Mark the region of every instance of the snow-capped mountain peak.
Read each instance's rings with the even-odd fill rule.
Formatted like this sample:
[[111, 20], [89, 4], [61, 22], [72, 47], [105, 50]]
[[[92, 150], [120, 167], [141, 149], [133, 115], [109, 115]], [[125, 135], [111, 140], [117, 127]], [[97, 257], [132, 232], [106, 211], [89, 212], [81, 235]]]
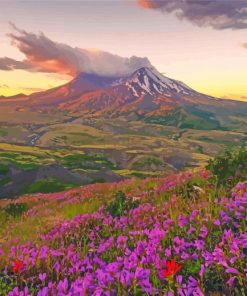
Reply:
[[130, 77], [125, 80], [125, 84], [128, 88], [128, 89], [132, 91], [133, 95], [137, 97], [143, 94], [155, 95], [160, 94], [167, 95], [165, 96], [182, 95], [193, 96], [198, 93], [189, 87], [185, 84], [181, 82], [167, 77], [158, 72], [156, 69], [146, 68], [148, 67], [143, 67], [134, 72]]

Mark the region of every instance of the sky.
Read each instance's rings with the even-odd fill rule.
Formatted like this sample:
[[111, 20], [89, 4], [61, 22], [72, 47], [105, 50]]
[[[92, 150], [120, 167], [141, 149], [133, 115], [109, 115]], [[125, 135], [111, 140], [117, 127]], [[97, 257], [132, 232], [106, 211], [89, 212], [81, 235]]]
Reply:
[[201, 4], [195, 3], [195, 0], [175, 0], [171, 1], [145, 0], [129, 0], [51, 1], [34, 1], [0, 0], [0, 95], [10, 96], [19, 93], [28, 94], [37, 91], [48, 89], [65, 83], [70, 80], [80, 72], [86, 72], [109, 76], [118, 75], [126, 75], [141, 66], [152, 66], [168, 77], [182, 81], [197, 91], [217, 97], [247, 100], [247, 0], [198, 0]]

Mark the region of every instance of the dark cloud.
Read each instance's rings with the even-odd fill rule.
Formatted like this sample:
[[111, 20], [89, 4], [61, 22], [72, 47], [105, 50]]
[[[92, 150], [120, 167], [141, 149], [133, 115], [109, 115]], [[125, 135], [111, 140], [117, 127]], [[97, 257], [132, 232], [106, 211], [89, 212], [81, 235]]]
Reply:
[[19, 61], [6, 57], [2, 57], [4, 58], [0, 58], [0, 70], [10, 71], [16, 69], [20, 69], [31, 70], [33, 67], [31, 65], [24, 61]]
[[140, 67], [146, 66], [150, 67], [152, 65], [147, 58], [133, 56], [129, 58], [123, 57], [99, 50], [94, 50], [75, 48], [65, 44], [56, 42], [48, 38], [42, 33], [38, 34], [38, 35], [21, 30], [12, 24], [13, 32], [7, 35], [11, 38], [12, 44], [18, 48], [27, 58], [23, 61], [17, 61], [6, 57], [0, 59], [0, 69], [4, 70], [23, 69], [31, 71], [37, 71], [64, 74], [74, 76], [81, 72], [93, 73], [96, 74], [110, 76], [121, 76], [130, 74]]
[[159, 10], [165, 13], [174, 13], [178, 18], [187, 20], [198, 26], [209, 26], [215, 29], [221, 30], [230, 28], [231, 29], [243, 29], [247, 28], [247, 0], [139, 0], [138, 2], [142, 7], [150, 9], [154, 9]]

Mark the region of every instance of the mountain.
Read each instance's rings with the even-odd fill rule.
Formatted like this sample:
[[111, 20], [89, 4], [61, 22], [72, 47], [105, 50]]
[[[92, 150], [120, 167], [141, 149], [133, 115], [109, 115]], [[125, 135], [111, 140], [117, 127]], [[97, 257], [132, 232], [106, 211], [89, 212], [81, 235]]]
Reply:
[[28, 96], [22, 93], [17, 94], [12, 96], [5, 96], [1, 95], [0, 97], [0, 101], [2, 99], [11, 99], [9, 100], [14, 99], [18, 99], [27, 97]]
[[169, 97], [186, 95], [190, 96], [194, 96], [200, 94], [195, 91], [188, 86], [182, 82], [166, 77], [158, 72], [157, 70], [144, 67], [134, 72], [129, 78], [124, 81], [126, 86], [132, 91], [134, 96], [139, 96], [143, 94], [147, 94], [154, 95], [160, 94], [165, 95]]
[[85, 117], [94, 117], [101, 116], [108, 117], [125, 116], [129, 119], [142, 120], [153, 123], [172, 125], [182, 127], [204, 129], [212, 129], [224, 127], [229, 121], [229, 115], [239, 116], [239, 111], [243, 117], [247, 112], [247, 104], [228, 100], [219, 99], [197, 92], [182, 82], [177, 80], [166, 77], [153, 68], [142, 67], [127, 77], [104, 77], [93, 74], [81, 73], [67, 84], [45, 91], [32, 94], [27, 99], [15, 104], [15, 108], [23, 108], [43, 110], [57, 110], [67, 112], [71, 114], [78, 114]]
[[123, 104], [127, 102], [133, 102], [141, 97], [150, 96], [153, 98], [160, 96], [164, 96], [173, 100], [173, 102], [179, 99], [187, 97], [194, 98], [199, 97], [208, 99], [209, 97], [195, 91], [184, 83], [164, 76], [154, 69], [143, 67], [134, 72], [133, 74], [128, 77], [104, 77], [93, 74], [80, 73], [80, 74], [70, 82], [66, 84], [47, 91], [36, 93], [30, 96], [34, 104], [49, 105], [55, 105], [59, 106], [61, 102], [65, 102], [64, 108], [70, 106], [70, 104], [80, 100], [85, 102], [87, 97], [91, 100], [96, 96], [102, 95], [101, 101], [102, 105], [105, 105], [107, 100], [112, 102], [117, 96]]

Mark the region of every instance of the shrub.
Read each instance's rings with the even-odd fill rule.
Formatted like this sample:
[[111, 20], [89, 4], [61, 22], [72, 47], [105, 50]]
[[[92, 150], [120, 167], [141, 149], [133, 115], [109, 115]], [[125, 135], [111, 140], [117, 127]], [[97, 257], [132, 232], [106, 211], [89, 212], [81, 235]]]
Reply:
[[124, 211], [128, 211], [131, 209], [135, 208], [139, 205], [139, 201], [137, 200], [133, 201], [132, 199], [126, 197], [125, 193], [121, 191], [118, 191], [114, 196], [113, 201], [112, 201], [107, 205], [106, 210], [107, 211], [114, 217], [119, 217], [123, 215]]
[[9, 215], [13, 217], [17, 217], [22, 215], [22, 214], [28, 210], [28, 207], [26, 203], [14, 203], [12, 204], [8, 204], [3, 210]]
[[222, 185], [226, 186], [231, 188], [237, 184], [238, 182], [246, 180], [247, 174], [247, 149], [243, 147], [236, 151], [232, 150], [227, 150], [213, 159], [210, 159], [206, 168], [210, 171], [216, 176], [216, 180], [217, 186]]

